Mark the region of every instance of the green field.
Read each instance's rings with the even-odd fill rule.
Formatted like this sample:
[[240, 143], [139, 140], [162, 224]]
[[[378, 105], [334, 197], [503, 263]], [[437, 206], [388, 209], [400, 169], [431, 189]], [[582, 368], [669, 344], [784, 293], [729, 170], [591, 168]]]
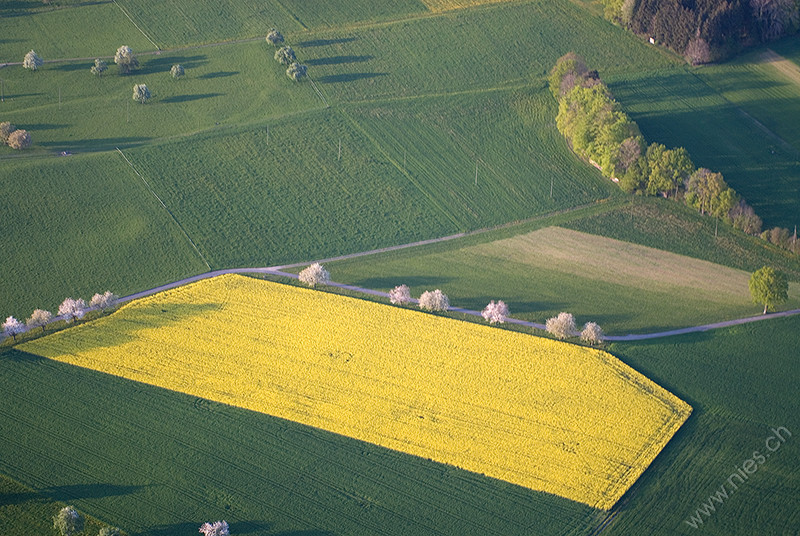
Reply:
[[125, 295], [142, 288], [173, 281], [187, 275], [206, 271], [207, 267], [177, 224], [117, 152], [44, 159], [34, 166], [26, 159], [3, 161], [0, 179], [4, 193], [0, 198], [0, 206], [5, 232], [4, 274], [0, 281], [3, 315], [26, 319], [36, 307], [55, 311], [63, 299], [69, 296], [88, 299], [95, 293], [110, 290], [118, 295]]
[[[800, 468], [796, 462], [800, 453], [800, 423], [796, 393], [800, 372], [796, 358], [800, 353], [800, 339], [793, 335], [800, 327], [800, 318], [785, 319], [751, 324], [709, 333], [678, 337], [667, 341], [613, 344], [610, 351], [632, 366], [690, 403], [694, 409], [692, 417], [637, 484], [607, 532], [612, 535], [645, 534], [703, 534], [726, 536], [734, 534], [793, 534], [800, 525]], [[725, 486], [729, 496], [710, 517], [699, 514], [705, 522], [696, 529], [685, 523], [721, 486]], [[732, 479], [738, 490], [728, 484], [729, 476], [754, 456], [754, 450], [765, 457], [746, 481]], [[766, 439], [773, 436], [772, 428], [785, 427], [791, 434], [777, 451], [770, 453], [766, 447]]]

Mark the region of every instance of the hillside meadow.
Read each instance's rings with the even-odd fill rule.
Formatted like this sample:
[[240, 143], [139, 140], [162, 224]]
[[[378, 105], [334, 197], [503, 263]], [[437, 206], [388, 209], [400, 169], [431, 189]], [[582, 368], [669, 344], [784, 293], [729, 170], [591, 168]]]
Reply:
[[19, 346], [23, 351], [286, 419], [559, 496], [600, 509], [611, 509], [690, 414], [692, 408], [603, 352], [371, 302], [233, 275], [223, 275], [132, 302], [110, 317]]

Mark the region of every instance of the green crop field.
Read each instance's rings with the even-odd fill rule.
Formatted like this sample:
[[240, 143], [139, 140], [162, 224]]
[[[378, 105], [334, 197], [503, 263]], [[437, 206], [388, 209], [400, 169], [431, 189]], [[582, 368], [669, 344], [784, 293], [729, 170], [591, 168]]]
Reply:
[[[632, 366], [690, 403], [694, 409], [692, 416], [632, 491], [606, 533], [613, 535], [644, 534], [703, 534], [725, 536], [736, 534], [793, 534], [800, 525], [800, 468], [796, 462], [800, 453], [800, 423], [796, 393], [800, 372], [796, 356], [800, 354], [800, 338], [792, 335], [800, 328], [800, 317], [734, 327], [710, 333], [682, 336], [669, 340], [638, 343], [612, 344], [610, 351]], [[729, 498], [721, 496], [722, 504], [712, 500], [717, 512], [709, 511], [710, 517], [696, 512], [722, 485]], [[747, 479], [730, 477], [745, 465]], [[697, 529], [687, 523], [693, 516], [703, 518]], [[789, 432], [780, 431], [783, 442], [778, 441], [773, 430], [783, 427]]]
[[0, 431], [0, 471], [44, 494], [70, 503], [105, 522], [121, 526], [130, 534], [152, 536], [196, 533], [201, 522], [225, 518], [235, 535], [290, 534], [326, 535], [333, 534], [397, 535], [418, 534], [585, 534], [600, 513], [576, 503], [280, 419], [58, 363], [14, 350], [0, 354], [0, 411], [4, 424]]
[[111, 290], [120, 296], [154, 284], [173, 281], [187, 274], [204, 272], [207, 268], [176, 223], [119, 154], [110, 153], [101, 155], [77, 155], [34, 162], [24, 159], [1, 162], [4, 195], [0, 197], [0, 208], [5, 236], [4, 272], [0, 284], [4, 316], [13, 315], [21, 319], [27, 318], [35, 307], [55, 311], [59, 303], [67, 296], [89, 298], [95, 293]]

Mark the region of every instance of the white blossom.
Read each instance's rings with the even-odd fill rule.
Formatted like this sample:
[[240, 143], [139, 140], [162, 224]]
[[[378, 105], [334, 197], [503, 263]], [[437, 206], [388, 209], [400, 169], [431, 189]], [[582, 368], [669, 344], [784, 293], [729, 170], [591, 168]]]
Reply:
[[86, 305], [82, 298], [76, 299], [70, 298], [66, 298], [59, 307], [58, 312], [59, 315], [64, 317], [67, 322], [83, 317], [85, 313]]
[[10, 315], [2, 325], [2, 329], [4, 333], [8, 336], [10, 335], [15, 340], [17, 334], [23, 333], [25, 330], [25, 325], [14, 317]]
[[226, 521], [222, 520], [212, 523], [207, 522], [200, 526], [199, 532], [205, 536], [229, 536], [229, 527]]
[[44, 326], [52, 319], [52, 315], [49, 311], [40, 309], [36, 309], [28, 319], [26, 323], [29, 328], [43, 327], [42, 328], [44, 332]]
[[446, 311], [450, 306], [448, 297], [441, 290], [437, 289], [434, 291], [427, 291], [422, 294], [419, 300], [419, 304], [420, 308], [433, 311]]
[[104, 310], [109, 307], [113, 306], [118, 299], [116, 295], [109, 291], [104, 292], [103, 294], [95, 293], [90, 302], [90, 306], [99, 308]]
[[389, 292], [389, 296], [391, 304], [396, 304], [400, 305], [411, 302], [410, 290], [408, 286], [404, 284], [397, 286]]
[[507, 319], [509, 312], [508, 306], [501, 300], [496, 302], [493, 300], [483, 309], [482, 315], [484, 319], [491, 323], [503, 323]]
[[594, 322], [588, 322], [584, 325], [584, 329], [581, 333], [581, 341], [591, 344], [602, 343], [605, 337], [602, 329], [599, 325]]
[[576, 326], [573, 314], [562, 312], [557, 316], [546, 320], [546, 331], [561, 339], [571, 336], [576, 335]]
[[300, 272], [298, 276], [300, 281], [313, 287], [319, 284], [328, 284], [330, 281], [330, 274], [323, 266], [318, 263], [314, 263]]

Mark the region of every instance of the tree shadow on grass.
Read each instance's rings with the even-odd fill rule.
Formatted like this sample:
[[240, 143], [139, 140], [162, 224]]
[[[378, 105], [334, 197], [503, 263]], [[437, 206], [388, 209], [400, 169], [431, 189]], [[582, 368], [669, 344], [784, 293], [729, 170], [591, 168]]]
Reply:
[[336, 44], [341, 44], [351, 42], [357, 39], [356, 37], [344, 37], [346, 38], [324, 39], [318, 39], [299, 42], [294, 46], [298, 47], [311, 47], [328, 46]]
[[433, 276], [426, 276], [408, 276], [386, 277], [375, 277], [358, 280], [351, 283], [352, 285], [375, 290], [387, 289], [391, 289], [399, 285], [405, 284], [411, 287], [439, 287], [453, 280], [451, 277]]
[[335, 56], [308, 60], [304, 62], [310, 66], [337, 65], [344, 64], [365, 62], [371, 60], [375, 56], [367, 55], [364, 56], [349, 55], [345, 56]]
[[52, 130], [65, 128], [71, 126], [66, 124], [41, 123], [40, 123], [35, 124], [28, 124], [24, 127], [28, 130], [33, 131]]
[[[222, 519], [226, 516], [218, 514], [211, 519], [195, 522], [183, 522], [172, 524], [153, 527], [142, 532], [142, 536], [171, 536], [183, 534], [196, 534], [200, 526], [206, 521], [211, 522]], [[269, 523], [261, 521], [238, 521], [229, 523], [230, 534], [248, 536], [246, 535], [259, 536], [269, 533], [271, 525]], [[311, 536], [316, 535], [323, 536], [332, 535], [332, 533], [326, 532], [305, 531], [303, 532], [292, 532], [280, 533], [286, 536]]]
[[42, 498], [34, 492], [20, 492], [18, 493], [12, 493], [0, 494], [0, 506], [11, 506], [18, 505], [37, 499]]
[[167, 103], [171, 103], [188, 102], [210, 98], [216, 97], [225, 95], [222, 93], [207, 93], [205, 94], [182, 95], [164, 98], [159, 102]]
[[44, 95], [44, 93], [28, 93], [12, 94], [6, 93], [4, 96], [5, 99], [8, 100], [16, 98], [35, 97]]
[[378, 77], [386, 76], [390, 73], [380, 72], [363, 72], [359, 73], [347, 73], [335, 75], [330, 75], [321, 77], [316, 80], [323, 84], [349, 82]]
[[143, 486], [132, 486], [100, 483], [102, 484], [80, 484], [57, 486], [41, 490], [41, 495], [45, 496], [57, 501], [66, 502], [83, 499], [96, 499], [114, 496], [119, 496], [128, 495], [136, 492], [143, 488]]
[[62, 141], [42, 142], [38, 145], [60, 151], [65, 150], [85, 152], [107, 151], [119, 147], [134, 147], [142, 145], [152, 139], [147, 137], [120, 137], [116, 138], [108, 138], [88, 139], [68, 141]]
[[87, 74], [91, 74], [90, 70], [94, 63], [92, 62], [86, 62], [84, 63], [66, 63], [60, 64], [51, 68], [53, 70], [68, 72], [81, 71], [85, 70]]
[[237, 71], [215, 71], [217, 72], [207, 73], [198, 77], [200, 79], [213, 79], [234, 76], [240, 73]]
[[179, 64], [183, 66], [187, 70], [199, 67], [208, 63], [207, 55], [196, 55], [192, 56], [178, 55], [163, 55], [161, 56], [148, 56], [148, 60], [144, 62], [139, 70], [134, 72], [141, 74], [164, 73], [168, 73], [172, 65]]

